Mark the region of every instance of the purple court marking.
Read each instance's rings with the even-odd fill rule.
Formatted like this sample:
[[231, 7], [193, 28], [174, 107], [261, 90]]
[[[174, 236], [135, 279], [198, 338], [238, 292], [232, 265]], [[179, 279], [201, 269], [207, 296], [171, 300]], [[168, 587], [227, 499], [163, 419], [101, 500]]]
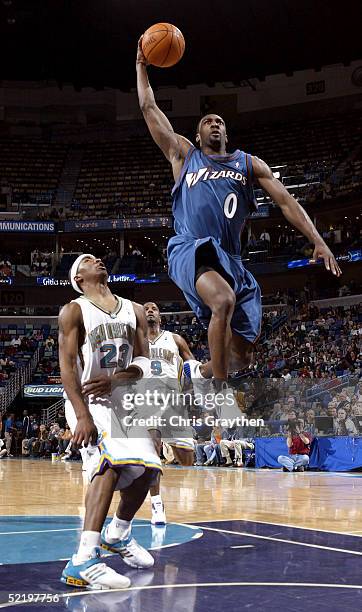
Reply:
[[[177, 547], [152, 552], [156, 562], [154, 568], [145, 572], [128, 569], [117, 557], [108, 557], [107, 564], [131, 577], [133, 588], [123, 592], [87, 593], [68, 590], [58, 580], [64, 564], [60, 562], [41, 564], [11, 565], [0, 567], [0, 584], [6, 584], [6, 592], [41, 592], [70, 594], [57, 604], [31, 605], [30, 610], [65, 610], [102, 612], [108, 610], [123, 612], [135, 609], [145, 612], [179, 610], [190, 612], [209, 612], [216, 604], [218, 609], [264, 611], [285, 608], [293, 612], [308, 607], [308, 612], [334, 610], [337, 602], [339, 610], [361, 610], [362, 580], [362, 557], [353, 553], [362, 552], [362, 539], [348, 535], [299, 529], [245, 521], [222, 521], [210, 523], [197, 523], [204, 531], [204, 537]], [[324, 548], [307, 547], [299, 544], [307, 544]], [[6, 598], [3, 590], [1, 601], [5, 603]], [[247, 532], [248, 535], [239, 535], [234, 532]], [[27, 607], [18, 605], [19, 610]], [[339, 552], [330, 548], [344, 550]]]

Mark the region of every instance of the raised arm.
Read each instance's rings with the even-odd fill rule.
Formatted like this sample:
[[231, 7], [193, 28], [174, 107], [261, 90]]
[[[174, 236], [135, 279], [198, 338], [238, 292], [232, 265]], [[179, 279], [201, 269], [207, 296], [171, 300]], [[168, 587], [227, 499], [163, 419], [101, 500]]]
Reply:
[[153, 91], [150, 85], [147, 72], [147, 62], [142, 50], [141, 42], [142, 36], [138, 43], [137, 57], [136, 61], [137, 81], [137, 89], [140, 107], [152, 137], [155, 142], [160, 148], [169, 162], [171, 163], [175, 180], [177, 180], [179, 176], [185, 156], [192, 145], [186, 138], [175, 133], [171, 124], [166, 116], [159, 108], [156, 103]]
[[84, 399], [77, 367], [77, 358], [80, 345], [80, 340], [83, 327], [83, 321], [80, 307], [75, 303], [69, 303], [62, 308], [59, 317], [59, 356], [61, 376], [64, 389], [77, 417], [77, 424], [74, 433], [73, 440], [75, 444], [80, 446], [83, 442], [86, 447], [90, 443], [96, 444], [98, 433], [87, 404]]
[[254, 174], [260, 185], [271, 197], [276, 204], [280, 207], [285, 218], [305, 236], [315, 246], [313, 256], [313, 260], [323, 259], [326, 269], [331, 271], [335, 276], [340, 276], [342, 272], [333, 254], [320, 235], [306, 212], [278, 179], [275, 178], [270, 168], [265, 162], [258, 158], [253, 156], [252, 163]]

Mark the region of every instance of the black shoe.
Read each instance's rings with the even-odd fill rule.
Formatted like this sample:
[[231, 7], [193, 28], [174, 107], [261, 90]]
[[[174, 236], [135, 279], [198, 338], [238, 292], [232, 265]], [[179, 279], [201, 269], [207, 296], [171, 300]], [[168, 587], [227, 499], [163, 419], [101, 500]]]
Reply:
[[283, 472], [289, 472], [289, 470], [285, 467], [283, 467]]
[[304, 472], [304, 466], [301, 466], [297, 467], [295, 471], [298, 472]]

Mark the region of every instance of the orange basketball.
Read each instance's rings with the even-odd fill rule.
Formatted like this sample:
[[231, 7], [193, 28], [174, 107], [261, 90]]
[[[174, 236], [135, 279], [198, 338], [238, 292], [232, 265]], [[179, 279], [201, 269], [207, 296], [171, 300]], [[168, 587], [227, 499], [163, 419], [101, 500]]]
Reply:
[[168, 23], [157, 23], [146, 30], [142, 39], [142, 50], [145, 57], [148, 62], [158, 67], [169, 67], [175, 65], [183, 56], [185, 48], [185, 42], [182, 32], [175, 26]]

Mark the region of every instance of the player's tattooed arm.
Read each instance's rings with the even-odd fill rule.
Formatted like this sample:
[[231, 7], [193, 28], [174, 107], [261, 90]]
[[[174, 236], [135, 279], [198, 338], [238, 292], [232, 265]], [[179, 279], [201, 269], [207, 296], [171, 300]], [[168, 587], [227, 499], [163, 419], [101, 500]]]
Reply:
[[313, 256], [313, 260], [323, 259], [326, 269], [331, 271], [335, 276], [340, 276], [342, 272], [334, 256], [314, 225], [309, 216], [303, 208], [289, 192], [279, 180], [275, 178], [269, 166], [262, 160], [253, 155], [252, 162], [254, 176], [257, 180], [259, 184], [270, 196], [276, 204], [280, 207], [285, 218], [305, 236], [315, 246]]
[[69, 303], [64, 306], [59, 315], [59, 354], [60, 368], [63, 386], [68, 398], [72, 405], [77, 418], [77, 423], [73, 437], [73, 444], [78, 445], [92, 443], [96, 443], [98, 432], [83, 396], [80, 379], [77, 366], [77, 360], [79, 348], [83, 342], [84, 334], [84, 329], [81, 310], [77, 303]]
[[175, 133], [170, 121], [157, 105], [153, 91], [148, 79], [147, 68], [147, 61], [143, 54], [141, 44], [142, 36], [138, 42], [136, 65], [137, 77], [137, 88], [139, 104], [152, 138], [162, 151], [167, 159], [172, 165], [175, 180], [177, 180], [182, 168], [183, 161], [189, 149], [194, 145], [184, 137]]

